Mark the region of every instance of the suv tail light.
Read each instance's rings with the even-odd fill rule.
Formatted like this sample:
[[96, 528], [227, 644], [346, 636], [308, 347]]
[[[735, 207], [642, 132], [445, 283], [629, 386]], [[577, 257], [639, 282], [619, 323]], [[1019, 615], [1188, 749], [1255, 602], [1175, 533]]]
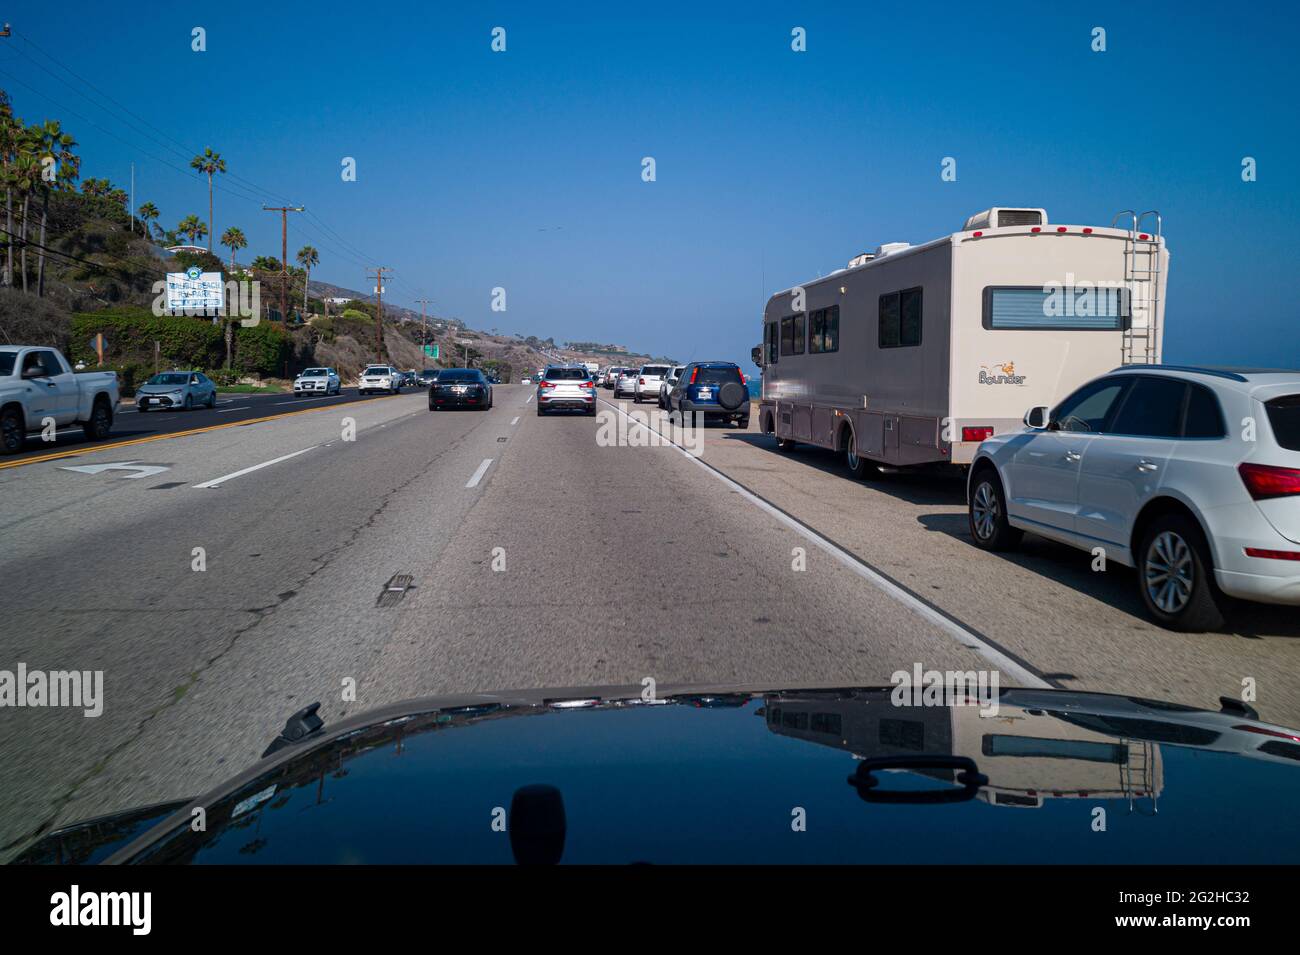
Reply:
[[583, 381], [580, 385], [580, 387], [590, 389], [595, 387], [593, 382], [589, 380]]
[[644, 377], [639, 377], [638, 382], [640, 385], [644, 385], [646, 383]]
[[1261, 500], [1300, 494], [1300, 469], [1247, 463], [1241, 463], [1238, 470], [1253, 500]]
[[994, 428], [991, 426], [976, 426], [974, 427], [963, 427], [962, 432], [962, 442], [981, 442], [994, 434]]
[[692, 373], [689, 384], [694, 384], [696, 380], [698, 373], [698, 367], [692, 370]]
[[543, 389], [556, 387], [553, 383], [545, 380], [539, 381], [539, 388]]

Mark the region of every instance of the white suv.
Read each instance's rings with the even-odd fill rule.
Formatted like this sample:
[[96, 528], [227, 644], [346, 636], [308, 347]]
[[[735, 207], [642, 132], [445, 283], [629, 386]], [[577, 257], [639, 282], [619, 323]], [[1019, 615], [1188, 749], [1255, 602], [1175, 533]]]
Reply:
[[375, 391], [386, 391], [393, 394], [400, 393], [403, 381], [402, 373], [392, 366], [386, 365], [371, 365], [364, 370], [359, 380], [359, 391], [362, 396]]
[[1078, 389], [1054, 409], [1034, 408], [1025, 415], [1026, 431], [994, 436], [980, 444], [969, 472], [968, 521], [976, 545], [993, 551], [1015, 547], [1026, 530], [1137, 568], [1142, 600], [1155, 620], [1168, 628], [1190, 631], [1213, 630], [1223, 625], [1224, 595], [1275, 604], [1300, 604], [1300, 372], [1134, 365], [1121, 368]]
[[641, 366], [636, 375], [634, 390], [634, 403], [640, 403], [644, 401], [659, 400], [662, 385], [665, 379], [672, 369], [672, 365], [660, 364], [648, 364]]

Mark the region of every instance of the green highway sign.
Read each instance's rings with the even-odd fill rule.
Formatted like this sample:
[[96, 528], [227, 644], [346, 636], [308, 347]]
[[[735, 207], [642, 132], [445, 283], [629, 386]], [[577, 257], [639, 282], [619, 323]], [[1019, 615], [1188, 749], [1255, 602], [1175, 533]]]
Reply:
[[432, 344], [423, 346], [424, 353], [428, 356], [435, 359], [439, 358], [439, 346], [436, 344]]

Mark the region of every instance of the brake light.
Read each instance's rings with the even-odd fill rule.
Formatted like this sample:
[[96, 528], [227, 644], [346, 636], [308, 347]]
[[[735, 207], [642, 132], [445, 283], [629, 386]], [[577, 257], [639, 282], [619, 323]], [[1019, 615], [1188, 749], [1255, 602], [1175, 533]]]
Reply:
[[741, 378], [741, 384], [747, 384], [747, 380], [742, 370], [741, 372], [738, 372]]
[[1300, 552], [1272, 550], [1268, 549], [1250, 547], [1246, 547], [1243, 552], [1249, 557], [1278, 560], [1283, 560], [1300, 561]]
[[694, 384], [696, 380], [696, 376], [698, 375], [698, 367], [692, 370], [692, 375], [689, 383]]
[[545, 380], [539, 381], [539, 388], [543, 389], [555, 387], [554, 383]]
[[583, 381], [579, 387], [586, 388], [594, 388], [594, 383], [591, 381]]
[[1245, 724], [1237, 724], [1232, 729], [1244, 731], [1261, 735], [1276, 737], [1300, 742], [1300, 737], [1293, 734], [1272, 730], [1262, 727]]
[[994, 434], [994, 428], [991, 426], [978, 426], [974, 427], [963, 427], [962, 432], [962, 441], [967, 442], [980, 442], [990, 437]]
[[638, 379], [638, 383], [641, 385], [645, 385], [645, 381], [644, 377], [642, 377]]
[[1261, 500], [1300, 494], [1300, 469], [1247, 463], [1241, 463], [1238, 470], [1253, 500]]

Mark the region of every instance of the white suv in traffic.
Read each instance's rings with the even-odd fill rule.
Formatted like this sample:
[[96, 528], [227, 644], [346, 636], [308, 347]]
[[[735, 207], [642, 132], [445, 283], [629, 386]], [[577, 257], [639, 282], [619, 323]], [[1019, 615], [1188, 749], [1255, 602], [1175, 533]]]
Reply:
[[1025, 415], [1026, 431], [993, 436], [979, 446], [968, 477], [969, 528], [977, 545], [990, 551], [1013, 548], [1026, 530], [1137, 568], [1140, 594], [1149, 612], [1162, 626], [1185, 631], [1213, 630], [1223, 625], [1227, 596], [1278, 604], [1300, 604], [1300, 372], [1134, 365], [1120, 368], [1079, 388], [1053, 409], [1035, 408]]
[[359, 391], [362, 396], [375, 391], [384, 391], [394, 394], [400, 393], [403, 382], [402, 373], [390, 365], [370, 365], [363, 371], [359, 381]]
[[634, 403], [640, 403], [644, 401], [658, 401], [664, 380], [672, 370], [672, 366], [664, 364], [647, 364], [642, 366], [636, 374], [634, 390]]

